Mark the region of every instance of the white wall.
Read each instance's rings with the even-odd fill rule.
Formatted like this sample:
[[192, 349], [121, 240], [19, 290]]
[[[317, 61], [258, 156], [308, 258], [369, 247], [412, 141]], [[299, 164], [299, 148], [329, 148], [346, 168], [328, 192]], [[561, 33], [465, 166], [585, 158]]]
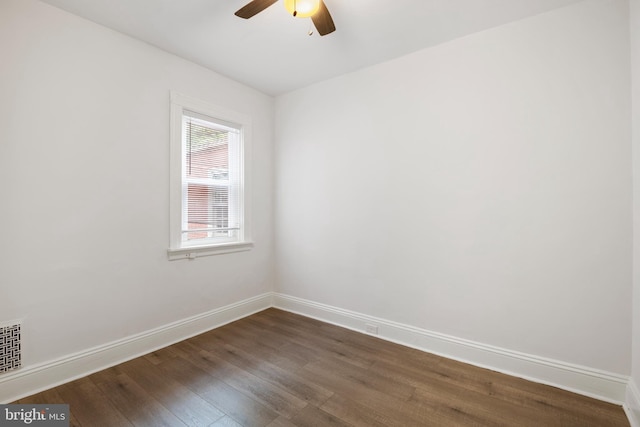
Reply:
[[285, 294], [461, 338], [622, 375], [630, 374], [632, 209], [631, 188], [629, 41], [626, 0], [592, 0], [486, 31], [287, 94], [276, 99], [276, 222], [277, 290]]
[[[23, 363], [29, 367], [249, 298], [273, 290], [273, 209], [272, 205], [273, 99], [210, 71], [122, 35], [33, 0], [1, 0], [0, 11], [0, 237], [0, 321], [23, 319]], [[169, 234], [169, 90], [175, 90], [253, 117], [253, 195], [255, 248], [249, 252], [203, 258], [192, 261], [167, 261]]]
[[634, 413], [636, 426], [640, 427], [640, 0], [630, 0], [630, 9], [631, 46], [632, 104], [632, 136], [634, 183], [634, 241], [633, 264], [634, 273], [633, 282], [633, 321], [632, 332], [633, 336], [632, 345], [632, 376], [627, 394], [627, 404]]

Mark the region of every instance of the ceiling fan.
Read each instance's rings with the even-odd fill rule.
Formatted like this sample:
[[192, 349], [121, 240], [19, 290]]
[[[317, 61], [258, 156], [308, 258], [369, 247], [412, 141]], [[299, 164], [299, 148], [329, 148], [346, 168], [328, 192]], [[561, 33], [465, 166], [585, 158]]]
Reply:
[[[336, 29], [332, 18], [323, 0], [284, 0], [285, 7], [293, 16], [302, 18], [306, 17], [310, 17], [319, 34], [323, 36], [332, 32]], [[279, 0], [253, 0], [235, 12], [236, 16], [246, 19], [250, 18], [277, 2]]]

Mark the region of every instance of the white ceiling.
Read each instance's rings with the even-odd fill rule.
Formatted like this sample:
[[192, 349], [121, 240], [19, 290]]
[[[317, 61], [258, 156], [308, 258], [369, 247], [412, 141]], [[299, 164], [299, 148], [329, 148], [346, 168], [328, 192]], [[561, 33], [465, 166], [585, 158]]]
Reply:
[[327, 36], [307, 35], [311, 25], [310, 19], [294, 18], [287, 13], [280, 1], [247, 21], [234, 16], [234, 12], [250, 0], [41, 0], [65, 10], [141, 40], [239, 81], [270, 95], [278, 95], [329, 78], [476, 32], [574, 3], [582, 0], [324, 0], [338, 29]]

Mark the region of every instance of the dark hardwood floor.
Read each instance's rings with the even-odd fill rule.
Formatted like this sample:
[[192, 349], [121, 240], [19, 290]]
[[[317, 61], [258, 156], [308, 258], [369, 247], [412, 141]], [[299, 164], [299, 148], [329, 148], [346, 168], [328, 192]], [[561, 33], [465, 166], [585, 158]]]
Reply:
[[268, 310], [120, 365], [21, 400], [16, 403], [69, 403], [72, 415], [71, 426], [211, 426], [215, 427], [366, 426], [493, 426], [578, 427], [630, 426], [621, 407], [415, 350], [314, 320], [275, 309]]

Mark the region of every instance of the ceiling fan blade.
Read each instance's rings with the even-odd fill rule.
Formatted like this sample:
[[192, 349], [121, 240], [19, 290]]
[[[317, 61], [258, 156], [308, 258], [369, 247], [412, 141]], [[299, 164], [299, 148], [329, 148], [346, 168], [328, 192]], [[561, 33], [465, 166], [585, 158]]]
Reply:
[[323, 0], [320, 0], [320, 8], [311, 18], [319, 34], [323, 36], [332, 32], [336, 30], [333, 20]]
[[279, 0], [253, 0], [237, 11], [235, 13], [236, 16], [246, 19], [250, 18], [262, 11], [278, 1]]

